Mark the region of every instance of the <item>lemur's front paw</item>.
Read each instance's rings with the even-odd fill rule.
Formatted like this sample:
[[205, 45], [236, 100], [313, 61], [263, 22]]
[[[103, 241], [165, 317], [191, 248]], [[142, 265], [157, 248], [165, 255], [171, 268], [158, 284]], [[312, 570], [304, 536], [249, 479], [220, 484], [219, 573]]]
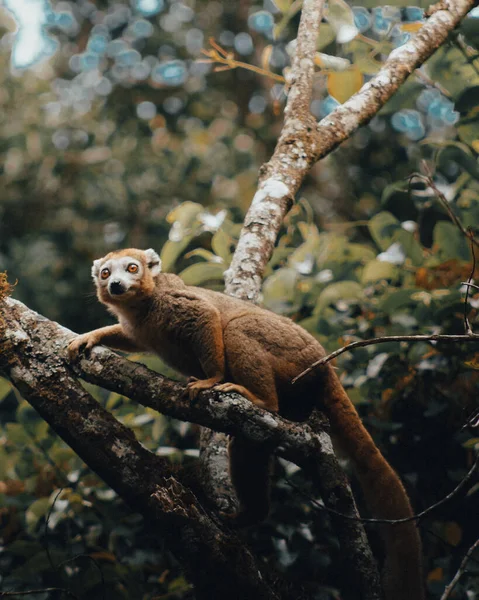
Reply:
[[211, 389], [222, 380], [222, 376], [216, 376], [206, 379], [201, 379], [191, 378], [189, 382], [186, 387], [189, 398], [191, 402], [195, 402], [198, 396], [202, 391]]
[[74, 360], [78, 358], [79, 353], [82, 351], [89, 350], [99, 343], [98, 337], [91, 332], [79, 335], [68, 345], [68, 353], [70, 360]]

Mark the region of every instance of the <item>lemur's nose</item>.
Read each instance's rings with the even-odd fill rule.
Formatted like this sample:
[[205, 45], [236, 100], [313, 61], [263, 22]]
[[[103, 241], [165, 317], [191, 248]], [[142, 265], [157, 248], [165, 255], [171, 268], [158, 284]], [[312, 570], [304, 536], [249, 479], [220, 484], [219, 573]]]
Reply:
[[126, 291], [125, 288], [121, 282], [117, 280], [110, 282], [109, 289], [110, 293], [113, 295], [120, 295], [124, 293]]

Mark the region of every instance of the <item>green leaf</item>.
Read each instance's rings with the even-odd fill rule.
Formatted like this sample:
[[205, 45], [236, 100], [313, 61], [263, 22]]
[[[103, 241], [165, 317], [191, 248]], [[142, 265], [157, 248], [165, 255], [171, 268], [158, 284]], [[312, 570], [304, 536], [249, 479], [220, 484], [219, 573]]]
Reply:
[[197, 222], [197, 218], [200, 213], [204, 211], [204, 208], [201, 204], [187, 201], [172, 209], [167, 216], [167, 221], [172, 224], [177, 221], [186, 228], [193, 226]]
[[25, 430], [23, 425], [16, 423], [8, 423], [5, 425], [7, 436], [7, 440], [15, 444], [20, 445], [28, 445], [31, 441], [30, 437]]
[[151, 433], [152, 437], [155, 442], [159, 442], [163, 434], [168, 426], [168, 422], [162, 414], [156, 417], [152, 427], [152, 431]]
[[462, 114], [468, 113], [471, 110], [476, 108], [478, 104], [479, 90], [479, 85], [468, 87], [459, 95], [454, 108]]
[[465, 124], [460, 123], [457, 128], [458, 134], [460, 139], [465, 143], [474, 148], [475, 152], [479, 152], [479, 120], [473, 122], [463, 123]]
[[[24, 401], [18, 407], [16, 412], [17, 420], [20, 424], [27, 426], [28, 425], [37, 423], [39, 421], [43, 421], [38, 413], [31, 405]], [[31, 429], [28, 430], [31, 431]]]
[[231, 248], [233, 244], [232, 238], [222, 229], [218, 229], [212, 238], [211, 243], [212, 248], [215, 254], [223, 260], [226, 265], [229, 265], [231, 258]]
[[31, 532], [34, 530], [38, 522], [42, 517], [46, 516], [50, 509], [51, 503], [49, 497], [43, 497], [45, 498], [40, 498], [33, 502], [26, 511], [25, 514], [26, 522]]
[[[463, 93], [465, 82], [467, 82], [468, 88], [479, 84], [479, 76], [475, 71], [473, 66], [465, 59], [463, 54], [457, 47], [450, 45], [444, 45], [436, 51], [433, 55], [427, 62], [428, 76], [434, 81], [439, 83], [451, 93], [454, 98], [458, 97]], [[477, 19], [467, 19], [474, 22]]]
[[301, 269], [301, 265], [305, 265], [309, 261], [311, 264], [311, 269], [312, 271], [315, 264], [315, 257], [317, 257], [319, 253], [319, 249], [320, 237], [316, 226], [311, 224], [300, 223], [300, 229], [304, 242], [290, 254], [288, 261], [288, 266], [292, 267], [298, 272], [305, 273]]
[[281, 268], [276, 271], [264, 281], [263, 289], [264, 305], [267, 308], [277, 313], [284, 314], [299, 309], [300, 305], [298, 301], [297, 290], [297, 284], [299, 276], [297, 271], [292, 268]]
[[383, 251], [387, 250], [392, 243], [394, 234], [400, 229], [400, 224], [397, 218], [390, 213], [385, 211], [377, 214], [369, 221], [369, 229], [372, 237], [379, 248]]
[[465, 37], [468, 43], [475, 47], [477, 49], [479, 46], [479, 19], [475, 18], [467, 18], [462, 21], [460, 25], [459, 30]]
[[279, 11], [284, 12], [288, 11], [291, 6], [292, 2], [292, 0], [272, 0], [273, 3]]
[[12, 389], [11, 385], [9, 381], [1, 377], [0, 378], [0, 403], [8, 396]]
[[435, 226], [433, 233], [433, 249], [441, 263], [451, 259], [457, 259], [467, 261], [471, 259], [470, 252], [465, 236], [462, 233], [454, 224], [444, 221], [440, 221]]
[[172, 271], [175, 263], [178, 258], [187, 247], [195, 235], [189, 234], [191, 235], [186, 235], [179, 241], [175, 241], [167, 240], [163, 246], [160, 255], [162, 263], [162, 269], [164, 272], [168, 272]]
[[43, 548], [41, 544], [35, 541], [30, 541], [17, 539], [8, 545], [8, 552], [16, 556], [22, 557], [27, 559], [32, 557], [43, 550]]
[[314, 312], [317, 315], [321, 314], [324, 309], [337, 302], [340, 300], [348, 301], [359, 300], [363, 300], [363, 289], [361, 285], [354, 281], [342, 281], [331, 284], [324, 289], [319, 296]]
[[170, 239], [164, 244], [160, 254], [162, 262], [162, 269], [167, 272], [171, 271], [177, 259], [188, 246], [190, 242], [201, 229], [202, 225], [198, 220], [198, 215], [204, 211], [204, 207], [200, 204], [188, 201], [179, 205], [168, 214], [167, 221], [172, 224], [170, 232]]
[[105, 406], [106, 409], [110, 411], [114, 409], [116, 407], [122, 402], [123, 396], [115, 392], [111, 392], [108, 396]]
[[392, 314], [398, 310], [405, 307], [414, 305], [417, 303], [411, 299], [411, 295], [420, 290], [415, 289], [403, 289], [396, 291], [392, 292], [385, 297], [380, 304], [380, 309], [388, 314]]
[[406, 198], [409, 194], [409, 183], [406, 179], [402, 181], [397, 181], [387, 185], [384, 187], [381, 196], [381, 202], [384, 206], [387, 204], [390, 198], [397, 195], [399, 199], [400, 198]]
[[212, 281], [223, 281], [224, 278], [223, 274], [225, 270], [225, 266], [223, 264], [213, 263], [197, 263], [188, 267], [181, 272], [180, 276], [187, 285], [200, 286]]
[[321, 23], [319, 29], [319, 34], [317, 40], [317, 50], [320, 51], [328, 46], [335, 40], [336, 36], [335, 32], [329, 23]]
[[208, 262], [215, 262], [219, 263], [218, 257], [212, 252], [203, 248], [198, 248], [189, 252], [185, 255], [185, 259], [188, 259], [194, 257], [204, 258], [203, 259]]
[[57, 565], [71, 556], [55, 548], [50, 548], [48, 553], [44, 551], [39, 552], [34, 555], [25, 563], [13, 571], [13, 576], [26, 581], [31, 580], [32, 576], [40, 574], [52, 570], [52, 564]]
[[473, 449], [477, 446], [479, 446], [479, 438], [471, 438], [462, 444], [463, 447], [469, 449]]
[[405, 84], [401, 86], [397, 92], [390, 98], [379, 112], [379, 115], [384, 116], [391, 115], [400, 110], [407, 108], [416, 108], [416, 101], [418, 96], [424, 89], [424, 85], [422, 82], [418, 82], [410, 78]]
[[348, 261], [354, 262], [358, 261], [364, 264], [374, 259], [376, 255], [374, 251], [371, 247], [362, 244], [356, 243], [349, 243], [344, 246], [344, 261]]
[[364, 268], [361, 277], [361, 281], [364, 285], [384, 279], [391, 280], [397, 279], [398, 275], [398, 269], [395, 265], [385, 261], [374, 260], [367, 263]]
[[447, 167], [449, 162], [453, 162], [460, 166], [474, 178], [479, 179], [479, 165], [476, 159], [467, 145], [456, 142], [449, 142], [447, 146], [439, 150], [437, 157], [437, 164], [439, 168]]
[[393, 242], [399, 242], [407, 256], [411, 261], [414, 266], [421, 266], [424, 261], [424, 255], [422, 246], [412, 233], [406, 230], [401, 227], [401, 228], [396, 231], [393, 236]]
[[284, 30], [288, 25], [292, 18], [300, 11], [301, 7], [301, 3], [295, 3], [291, 6], [282, 11], [283, 15], [279, 22], [275, 26], [273, 30], [273, 38], [276, 40], [281, 36]]
[[336, 35], [336, 39], [338, 43], [346, 43], [352, 40], [359, 33], [356, 27], [354, 15], [351, 7], [343, 0], [329, 0], [327, 12], [326, 10], [325, 17], [327, 21], [332, 27]]

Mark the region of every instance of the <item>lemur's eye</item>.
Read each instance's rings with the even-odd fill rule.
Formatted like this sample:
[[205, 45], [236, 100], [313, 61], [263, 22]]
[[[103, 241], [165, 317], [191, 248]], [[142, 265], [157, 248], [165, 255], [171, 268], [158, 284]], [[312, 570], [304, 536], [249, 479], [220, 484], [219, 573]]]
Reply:
[[133, 273], [137, 273], [139, 269], [137, 264], [133, 263], [130, 263], [127, 268], [128, 272]]
[[110, 275], [110, 271], [108, 268], [104, 268], [103, 270], [102, 268], [100, 275], [102, 280], [106, 280]]

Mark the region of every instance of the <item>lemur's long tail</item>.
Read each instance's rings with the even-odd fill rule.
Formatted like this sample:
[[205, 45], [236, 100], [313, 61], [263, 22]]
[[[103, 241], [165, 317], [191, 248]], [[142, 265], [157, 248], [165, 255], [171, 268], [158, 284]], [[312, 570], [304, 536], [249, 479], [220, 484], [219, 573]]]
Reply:
[[[403, 485], [398, 476], [383, 456], [362, 423], [356, 410], [345, 391], [332, 367], [327, 365], [322, 373], [321, 384], [323, 386], [320, 409], [325, 411], [330, 420], [332, 431], [349, 458], [359, 479], [367, 504], [375, 518], [393, 520], [412, 516], [413, 513], [409, 499]], [[394, 525], [385, 524], [379, 525], [385, 548], [386, 557], [382, 577], [384, 592], [386, 600], [423, 600], [424, 596], [422, 569], [421, 541], [415, 520], [406, 523]]]

